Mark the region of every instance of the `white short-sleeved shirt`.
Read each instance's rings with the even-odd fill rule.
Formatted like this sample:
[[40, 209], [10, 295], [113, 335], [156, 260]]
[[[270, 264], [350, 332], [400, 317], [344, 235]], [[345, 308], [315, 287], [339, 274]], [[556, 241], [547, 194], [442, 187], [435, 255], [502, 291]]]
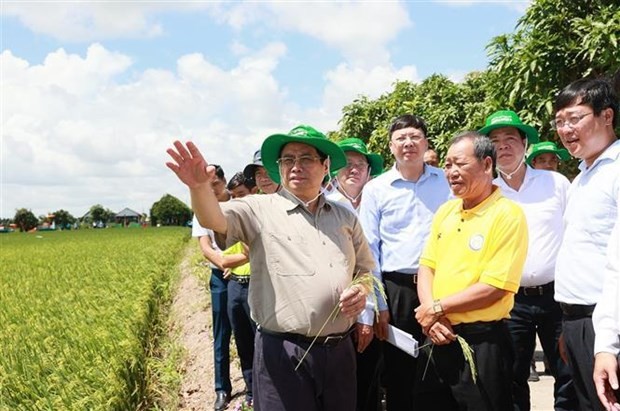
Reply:
[[567, 207], [564, 216], [565, 232], [556, 263], [555, 300], [569, 304], [594, 305], [600, 300], [603, 289], [606, 261], [606, 252], [611, 232], [618, 214], [618, 200], [620, 189], [620, 140], [617, 140], [602, 153], [588, 169], [583, 161], [579, 167], [581, 172], [572, 183], [568, 195]]
[[563, 214], [566, 207], [567, 193], [570, 186], [569, 180], [559, 173], [543, 170], [536, 170], [526, 165], [526, 172], [523, 183], [518, 191], [514, 190], [500, 177], [495, 179], [493, 183], [500, 187], [504, 196], [520, 205], [525, 214], [528, 226], [529, 241], [528, 252], [521, 280], [521, 286], [527, 287], [543, 285], [553, 281], [555, 276], [555, 265], [564, 230]]
[[[215, 240], [214, 233], [212, 230], [205, 228], [200, 225], [196, 216], [194, 214], [192, 225], [192, 237], [196, 237], [199, 238], [204, 236], [208, 236], [210, 238], [213, 249], [221, 254], [222, 250], [218, 246]], [[220, 269], [217, 266], [210, 262], [209, 261], [211, 269], [212, 268]]]

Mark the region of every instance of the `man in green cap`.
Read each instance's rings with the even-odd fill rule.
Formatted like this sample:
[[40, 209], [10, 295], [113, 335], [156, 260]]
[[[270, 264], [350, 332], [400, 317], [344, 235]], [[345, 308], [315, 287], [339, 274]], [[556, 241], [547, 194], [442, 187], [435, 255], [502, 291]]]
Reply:
[[366, 145], [361, 139], [353, 137], [339, 141], [337, 144], [344, 152], [346, 156], [347, 162], [346, 166], [339, 170], [336, 176], [336, 189], [331, 192], [328, 196], [329, 200], [338, 202], [343, 204], [353, 211], [358, 211], [361, 200], [362, 192], [365, 185], [371, 178], [381, 174], [383, 170], [383, 158], [378, 154], [368, 152]]
[[544, 141], [532, 145], [527, 156], [526, 163], [532, 167], [532, 168], [553, 171], [558, 171], [559, 161], [566, 161], [570, 159], [570, 155], [566, 149], [559, 149], [554, 142], [548, 141]]
[[[344, 152], [347, 159], [347, 165], [336, 174], [335, 188], [327, 195], [327, 199], [343, 205], [357, 213], [360, 204], [364, 186], [371, 178], [380, 174], [383, 170], [383, 158], [378, 154], [369, 152], [366, 145], [361, 139], [353, 137], [336, 142]], [[369, 298], [366, 308], [358, 319], [354, 336], [357, 347], [357, 410], [376, 410], [379, 400], [380, 346], [379, 341], [373, 338], [374, 306]]]
[[[325, 200], [321, 192], [321, 184], [325, 177], [346, 165], [346, 157], [340, 148], [310, 126], [297, 126], [287, 134], [270, 135], [264, 142], [261, 149], [263, 163], [273, 181], [282, 184], [282, 189], [274, 194], [244, 197], [225, 204], [218, 203], [209, 185], [213, 171], [194, 144], [190, 142], [184, 145], [177, 141], [167, 151], [174, 161], [166, 164], [190, 190], [192, 206], [202, 226], [214, 229], [216, 241], [224, 247], [242, 241], [248, 245], [253, 272], [248, 300], [253, 318], [258, 325], [253, 372], [254, 409], [258, 411], [287, 411], [354, 410], [356, 392], [355, 353], [350, 334], [355, 320], [366, 305], [366, 296], [373, 287], [351, 282], [355, 276], [369, 276], [375, 265], [361, 227], [354, 213]], [[338, 305], [340, 309], [335, 317], [331, 314]]]
[[558, 342], [562, 324], [561, 306], [554, 300], [554, 286], [555, 266], [564, 230], [563, 214], [566, 207], [569, 182], [562, 174], [532, 168], [524, 163], [527, 144], [538, 144], [538, 133], [533, 127], [523, 123], [515, 111], [501, 110], [490, 115], [480, 132], [489, 136], [496, 150], [498, 177], [493, 180], [493, 184], [499, 187], [504, 196], [520, 205], [525, 213], [529, 235], [528, 251], [518, 290], [514, 297], [514, 304], [507, 322], [515, 353], [513, 368], [513, 391], [515, 410], [530, 411], [530, 400], [528, 380], [537, 334], [548, 360], [551, 372], [555, 379], [554, 392], [556, 410], [575, 410], [577, 406], [570, 370], [560, 357]]

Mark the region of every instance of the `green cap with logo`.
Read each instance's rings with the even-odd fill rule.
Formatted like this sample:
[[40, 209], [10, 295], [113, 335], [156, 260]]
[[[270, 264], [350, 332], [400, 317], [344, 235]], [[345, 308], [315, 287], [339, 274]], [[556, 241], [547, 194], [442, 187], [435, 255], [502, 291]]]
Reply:
[[313, 147], [330, 158], [330, 173], [335, 172], [347, 164], [346, 156], [340, 147], [335, 143], [331, 141], [322, 133], [310, 126], [306, 125], [299, 125], [288, 132], [288, 134], [275, 134], [266, 138], [261, 147], [262, 162], [270, 177], [276, 183], [280, 184], [280, 175], [277, 161], [280, 155], [282, 149], [287, 143], [296, 142], [306, 144]]
[[[370, 166], [370, 175], [374, 177], [380, 175], [383, 171], [383, 160], [382, 156], [376, 153], [372, 153], [368, 151], [366, 144], [360, 139], [355, 137], [351, 137], [337, 142], [337, 144], [345, 153], [349, 151], [356, 152], [365, 156]], [[334, 176], [337, 173], [333, 173]]]
[[490, 132], [498, 128], [513, 127], [522, 131], [526, 136], [529, 143], [534, 144], [539, 141], [539, 137], [538, 133], [534, 127], [524, 124], [516, 113], [510, 110], [501, 110], [492, 114], [486, 119], [484, 127], [479, 130], [480, 133], [488, 136]]
[[544, 141], [532, 145], [528, 151], [526, 159], [527, 164], [531, 166], [534, 158], [541, 154], [548, 153], [552, 153], [556, 155], [560, 160], [565, 161], [569, 160], [570, 156], [569, 152], [565, 149], [561, 149], [557, 147], [555, 143], [550, 141]]

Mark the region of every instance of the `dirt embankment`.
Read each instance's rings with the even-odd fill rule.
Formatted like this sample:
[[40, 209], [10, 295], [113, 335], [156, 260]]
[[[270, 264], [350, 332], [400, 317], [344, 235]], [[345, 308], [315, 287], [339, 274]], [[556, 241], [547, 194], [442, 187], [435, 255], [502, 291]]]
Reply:
[[[193, 275], [192, 264], [192, 253], [193, 249], [190, 245], [181, 265], [181, 275], [178, 288], [171, 307], [171, 313], [172, 331], [185, 352], [181, 368], [183, 377], [179, 394], [179, 402], [178, 411], [212, 411], [214, 402], [213, 343], [211, 308], [210, 296], [207, 283]], [[231, 380], [233, 387], [233, 400], [227, 409], [232, 410], [237, 401], [243, 399], [244, 384], [233, 342], [231, 346]]]

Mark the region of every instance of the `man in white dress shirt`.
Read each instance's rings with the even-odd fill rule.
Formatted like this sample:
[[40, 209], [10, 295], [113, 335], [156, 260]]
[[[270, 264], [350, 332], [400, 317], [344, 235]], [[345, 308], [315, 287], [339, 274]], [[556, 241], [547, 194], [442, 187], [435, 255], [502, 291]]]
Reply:
[[607, 411], [620, 410], [619, 379], [620, 329], [620, 212], [608, 246], [608, 263], [606, 268], [605, 283], [603, 290], [603, 295], [596, 307], [593, 316], [593, 322], [595, 333], [595, 354], [594, 381], [599, 398]]
[[563, 313], [563, 340], [568, 360], [572, 368], [574, 385], [579, 402], [579, 409], [585, 411], [603, 409], [597, 394], [593, 380], [594, 356], [594, 334], [592, 315], [596, 304], [601, 300], [605, 278], [606, 254], [611, 232], [618, 215], [618, 201], [620, 189], [620, 143], [613, 129], [618, 123], [618, 98], [609, 82], [597, 79], [581, 79], [570, 84], [557, 95], [554, 105], [554, 119], [552, 123], [563, 144], [573, 156], [582, 160], [579, 166], [580, 173], [571, 184], [564, 218], [565, 232], [556, 263], [555, 298], [560, 303]]
[[559, 305], [554, 299], [554, 274], [556, 260], [564, 229], [563, 216], [570, 182], [562, 174], [530, 168], [525, 162], [526, 145], [538, 143], [538, 132], [532, 127], [523, 123], [514, 111], [504, 110], [494, 113], [487, 118], [485, 127], [479, 131], [488, 135], [495, 146], [497, 157], [497, 169], [499, 176], [492, 182], [500, 187], [504, 196], [518, 203], [524, 211], [528, 223], [529, 239], [528, 252], [519, 288], [515, 296], [514, 306], [507, 321], [515, 353], [513, 369], [513, 392], [516, 411], [529, 411], [531, 406], [529, 385], [530, 365], [538, 334], [544, 352], [549, 360], [550, 370], [555, 379], [554, 392], [556, 410], [576, 410], [576, 401], [569, 367], [560, 358], [558, 345], [562, 324], [562, 313]]

